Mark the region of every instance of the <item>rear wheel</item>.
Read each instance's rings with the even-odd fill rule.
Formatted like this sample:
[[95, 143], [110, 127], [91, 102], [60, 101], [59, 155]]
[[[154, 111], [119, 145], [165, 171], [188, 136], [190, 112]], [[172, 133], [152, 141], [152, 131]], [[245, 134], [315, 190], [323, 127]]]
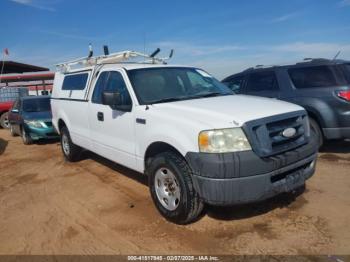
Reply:
[[311, 136], [314, 136], [318, 144], [319, 148], [322, 147], [322, 146], [324, 142], [323, 138], [323, 134], [320, 127], [316, 121], [313, 118], [309, 118], [311, 132]]
[[8, 112], [6, 112], [2, 114], [0, 118], [0, 123], [1, 127], [5, 129], [9, 129], [10, 126], [8, 118]]
[[152, 198], [159, 212], [167, 219], [178, 224], [186, 224], [195, 220], [200, 214], [203, 209], [203, 203], [199, 197], [193, 186], [191, 170], [190, 168], [182, 156], [174, 152], [169, 151], [167, 152], [161, 153], [154, 157], [147, 171], [149, 178], [149, 185]]
[[29, 145], [33, 143], [33, 140], [32, 139], [26, 131], [25, 128], [22, 128], [21, 134], [22, 140], [25, 145]]
[[72, 162], [74, 162], [78, 160], [80, 156], [81, 150], [81, 148], [73, 143], [72, 141], [68, 130], [67, 127], [63, 127], [60, 131], [61, 141], [61, 148], [65, 158], [69, 161]]

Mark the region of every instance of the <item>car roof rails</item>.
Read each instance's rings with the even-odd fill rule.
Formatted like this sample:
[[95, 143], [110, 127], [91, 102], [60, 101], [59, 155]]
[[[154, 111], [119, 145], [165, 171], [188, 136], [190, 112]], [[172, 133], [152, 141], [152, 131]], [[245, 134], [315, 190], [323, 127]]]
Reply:
[[301, 62], [297, 62], [296, 64], [311, 63], [323, 63], [332, 62], [332, 60], [324, 58], [304, 58]]
[[160, 49], [158, 48], [150, 55], [139, 52], [133, 51], [128, 50], [109, 54], [108, 46], [103, 46], [104, 55], [97, 56], [93, 56], [93, 52], [91, 44], [89, 46], [89, 53], [87, 57], [84, 57], [55, 65], [57, 69], [65, 72], [70, 71], [74, 66], [81, 67], [86, 67], [105, 64], [109, 64], [126, 62], [131, 59], [136, 58], [142, 58], [145, 60], [138, 62], [133, 62], [136, 63], [161, 64], [167, 64], [166, 60], [169, 60], [174, 55], [174, 50], [172, 49], [168, 57], [160, 58], [155, 56], [160, 52]]

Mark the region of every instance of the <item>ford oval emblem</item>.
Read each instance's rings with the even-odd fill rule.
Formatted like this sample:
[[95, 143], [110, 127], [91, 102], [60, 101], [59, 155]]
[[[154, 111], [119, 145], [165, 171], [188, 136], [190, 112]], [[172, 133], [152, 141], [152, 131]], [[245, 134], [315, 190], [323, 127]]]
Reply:
[[283, 137], [289, 138], [293, 137], [296, 133], [296, 129], [294, 128], [286, 128], [282, 133]]

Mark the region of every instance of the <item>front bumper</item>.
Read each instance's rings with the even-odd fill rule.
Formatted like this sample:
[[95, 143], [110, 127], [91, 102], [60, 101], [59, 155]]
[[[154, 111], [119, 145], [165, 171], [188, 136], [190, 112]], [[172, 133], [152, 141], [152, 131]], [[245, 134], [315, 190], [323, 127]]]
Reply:
[[325, 137], [328, 139], [346, 139], [350, 138], [350, 127], [345, 127], [341, 128], [324, 128], [322, 129]]
[[42, 128], [38, 128], [32, 127], [27, 125], [26, 128], [27, 133], [28, 133], [32, 140], [47, 139], [54, 139], [59, 137], [59, 136], [53, 127]]
[[313, 142], [288, 152], [267, 158], [259, 158], [253, 151], [219, 154], [188, 153], [186, 156], [187, 161], [191, 167], [193, 172], [193, 181], [195, 189], [203, 200], [204, 202], [214, 205], [230, 205], [261, 201], [269, 198], [284, 192], [289, 192], [303, 185], [307, 179], [311, 177], [315, 171], [317, 152], [317, 148]]

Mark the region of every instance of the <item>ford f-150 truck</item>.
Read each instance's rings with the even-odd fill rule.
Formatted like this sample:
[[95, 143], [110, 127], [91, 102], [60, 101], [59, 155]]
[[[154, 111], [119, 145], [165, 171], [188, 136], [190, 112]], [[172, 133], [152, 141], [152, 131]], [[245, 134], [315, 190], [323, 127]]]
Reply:
[[311, 138], [307, 112], [300, 106], [278, 100], [244, 95], [234, 95], [231, 90], [202, 69], [184, 66], [172, 66], [161, 63], [152, 56], [150, 63], [128, 63], [123, 60], [135, 54], [129, 50], [118, 54], [82, 60], [83, 68], [72, 69], [76, 61], [59, 65], [55, 78], [51, 102], [54, 126], [60, 134], [63, 154], [68, 161], [77, 161], [82, 149], [90, 150], [104, 157], [148, 176], [151, 196], [159, 212], [167, 219], [179, 224], [185, 224], [195, 220], [201, 212], [205, 203], [213, 205], [231, 205], [258, 201], [269, 198], [283, 192], [290, 192], [304, 185], [306, 180], [314, 174], [317, 152], [317, 143]]

